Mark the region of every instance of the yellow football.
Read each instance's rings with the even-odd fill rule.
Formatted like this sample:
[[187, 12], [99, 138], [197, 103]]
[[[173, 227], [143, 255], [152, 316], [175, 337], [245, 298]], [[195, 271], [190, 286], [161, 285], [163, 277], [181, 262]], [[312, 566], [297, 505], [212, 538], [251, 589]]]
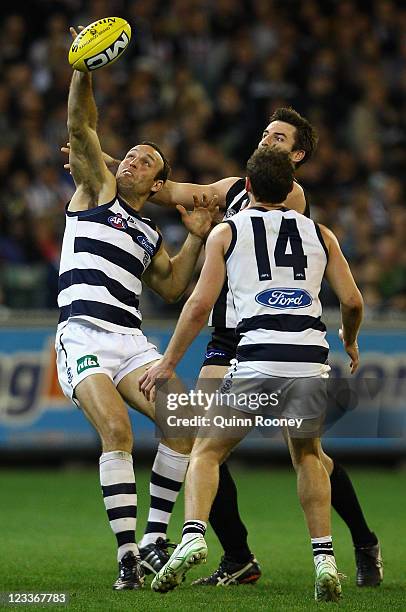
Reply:
[[131, 38], [131, 27], [127, 21], [118, 17], [108, 17], [97, 21], [89, 25], [79, 33], [73, 42], [69, 51], [68, 59], [71, 66], [78, 71], [85, 72], [93, 71], [114, 62], [120, 57], [127, 47]]

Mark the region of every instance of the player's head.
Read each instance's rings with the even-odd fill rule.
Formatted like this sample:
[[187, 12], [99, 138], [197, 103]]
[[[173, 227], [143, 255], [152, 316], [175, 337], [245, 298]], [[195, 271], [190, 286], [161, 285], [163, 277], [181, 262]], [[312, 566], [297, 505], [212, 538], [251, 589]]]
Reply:
[[270, 117], [270, 122], [264, 131], [258, 147], [268, 147], [273, 146], [288, 152], [293, 163], [297, 167], [309, 160], [316, 150], [318, 139], [315, 129], [308, 121], [293, 109], [281, 107], [276, 110]]
[[252, 154], [247, 163], [246, 170], [246, 189], [252, 193], [256, 201], [265, 204], [279, 204], [285, 201], [293, 186], [294, 174], [295, 167], [290, 158], [289, 152], [278, 149], [274, 147], [260, 147]]
[[144, 141], [129, 150], [117, 169], [116, 177], [118, 190], [123, 196], [127, 193], [142, 197], [152, 195], [161, 189], [165, 183], [170, 173], [171, 169], [168, 160], [157, 145], [148, 141]]

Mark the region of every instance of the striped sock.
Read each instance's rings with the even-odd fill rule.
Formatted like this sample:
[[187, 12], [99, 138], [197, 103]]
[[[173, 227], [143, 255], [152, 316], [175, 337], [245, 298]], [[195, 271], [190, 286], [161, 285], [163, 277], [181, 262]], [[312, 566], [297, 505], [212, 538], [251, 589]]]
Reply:
[[199, 535], [204, 537], [207, 527], [207, 523], [199, 520], [189, 520], [184, 522], [182, 533], [182, 544], [189, 541]]
[[311, 538], [311, 540], [315, 564], [316, 566], [322, 560], [324, 560], [320, 558], [327, 555], [331, 556], [334, 562], [334, 554], [332, 540], [332, 536], [323, 536], [325, 537]]
[[139, 554], [135, 539], [135, 534], [137, 510], [137, 497], [132, 455], [123, 451], [112, 451], [114, 452], [103, 453], [100, 458], [100, 479], [105, 506], [112, 530], [116, 536], [118, 548], [117, 558], [119, 562], [124, 554], [131, 550], [137, 555]]
[[160, 537], [165, 539], [168, 525], [174, 505], [185, 477], [189, 461], [189, 455], [184, 455], [172, 450], [160, 442], [153, 466], [151, 475], [150, 488], [150, 506], [147, 524], [144, 535], [140, 543], [140, 548], [155, 542]]

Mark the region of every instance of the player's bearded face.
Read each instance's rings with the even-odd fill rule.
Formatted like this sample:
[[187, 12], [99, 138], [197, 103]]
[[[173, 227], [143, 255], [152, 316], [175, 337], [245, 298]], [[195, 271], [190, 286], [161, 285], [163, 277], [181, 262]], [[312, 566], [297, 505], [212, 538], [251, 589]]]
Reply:
[[273, 147], [290, 153], [294, 148], [295, 142], [296, 128], [288, 123], [278, 120], [270, 123], [265, 129], [262, 135], [262, 138], [259, 143], [258, 147]]

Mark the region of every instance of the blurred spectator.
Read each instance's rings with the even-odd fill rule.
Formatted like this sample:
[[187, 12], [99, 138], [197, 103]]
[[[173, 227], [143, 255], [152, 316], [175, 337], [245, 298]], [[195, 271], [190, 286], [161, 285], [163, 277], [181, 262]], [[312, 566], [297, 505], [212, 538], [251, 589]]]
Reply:
[[[304, 4], [293, 0], [247, 0], [242, 3], [231, 1], [172, 0], [165, 4], [154, 0], [95, 0], [91, 1], [65, 0], [51, 2], [24, 3], [16, 14], [11, 8], [0, 26], [0, 174], [2, 189], [0, 196], [0, 304], [12, 307], [55, 307], [58, 259], [64, 221], [63, 210], [74, 188], [69, 174], [64, 171], [60, 146], [66, 142], [66, 106], [71, 70], [65, 57], [71, 40], [67, 26], [85, 24], [112, 13], [127, 16], [133, 27], [133, 41], [119, 62], [95, 75], [94, 85], [100, 120], [99, 132], [104, 149], [118, 158], [139, 139], [155, 140], [171, 158], [174, 180], [207, 183], [228, 176], [244, 175], [245, 162], [256, 145], [274, 107], [290, 104], [316, 125], [321, 140], [315, 157], [297, 173], [311, 203], [313, 217], [335, 230], [366, 299], [368, 312], [406, 309], [406, 252], [403, 245], [406, 231], [405, 178], [406, 114], [406, 8], [402, 0], [376, 0], [370, 4], [357, 0], [308, 0]], [[163, 230], [169, 249], [175, 250], [185, 235], [176, 213], [150, 204], [145, 208]], [[147, 293], [145, 300], [146, 315], [167, 311], [158, 298]], [[330, 291], [323, 287], [325, 305], [337, 304]]]

